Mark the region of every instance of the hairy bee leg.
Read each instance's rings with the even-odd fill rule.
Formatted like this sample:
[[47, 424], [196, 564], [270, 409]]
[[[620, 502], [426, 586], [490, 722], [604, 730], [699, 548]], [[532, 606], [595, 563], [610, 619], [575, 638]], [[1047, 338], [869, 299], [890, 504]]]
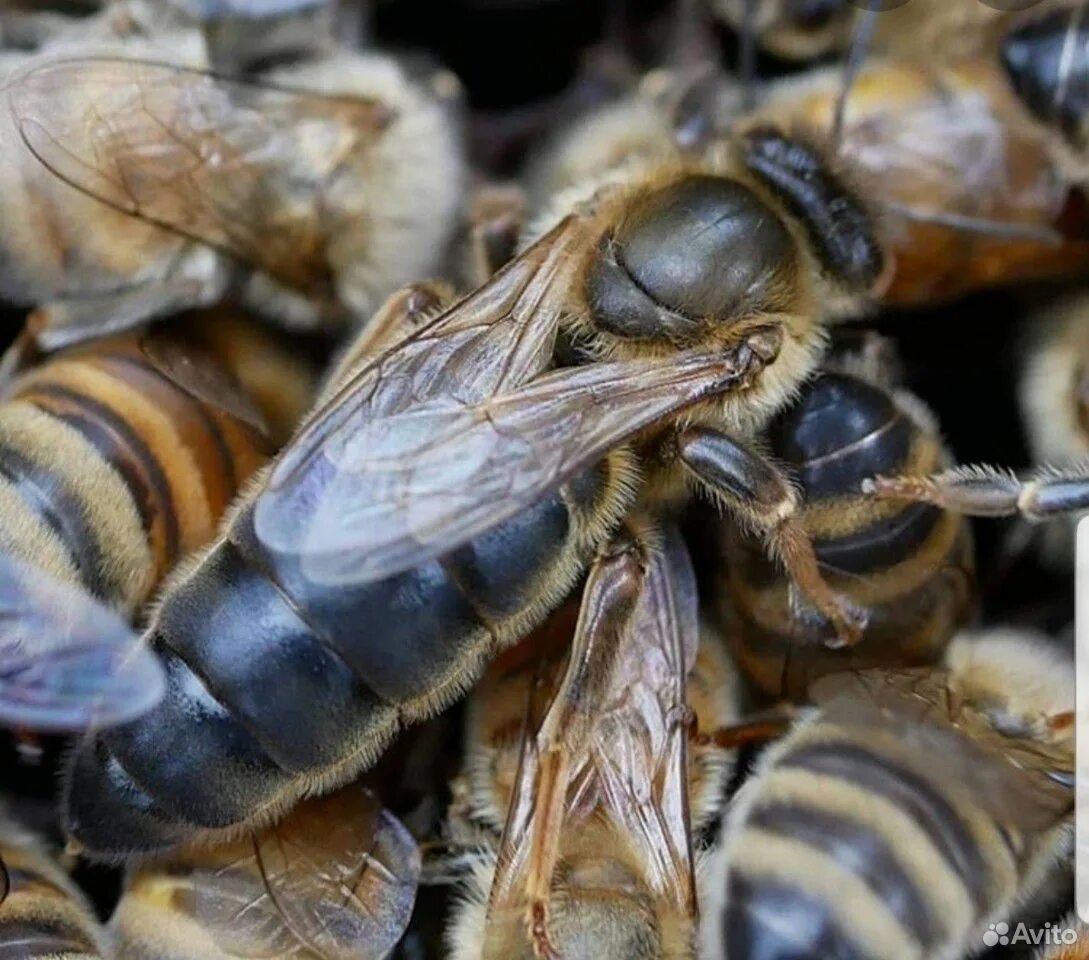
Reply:
[[[568, 784], [568, 756], [579, 749], [592, 734], [599, 693], [609, 677], [618, 647], [638, 603], [646, 572], [646, 544], [622, 531], [597, 558], [588, 575], [573, 642], [563, 679], [521, 762], [511, 800], [510, 811], [532, 811], [524, 836], [518, 836], [519, 828], [509, 819], [500, 848], [489, 910], [501, 908], [510, 896], [525, 903], [527, 928], [538, 957], [555, 956], [548, 937], [549, 901], [563, 823]], [[507, 872], [528, 861], [524, 890], [512, 890]], [[519, 845], [527, 852], [520, 857]]]
[[932, 504], [941, 508], [971, 516], [984, 517], [1020, 516], [1035, 521], [1089, 509], [1089, 461], [1063, 468], [1044, 468], [1027, 479], [1021, 479], [1012, 473], [989, 466], [958, 467], [932, 476], [877, 477], [863, 482], [862, 491], [879, 499], [905, 500]]
[[519, 187], [504, 185], [489, 185], [479, 189], [473, 197], [470, 221], [473, 285], [480, 286], [488, 280], [514, 256], [525, 221], [527, 202], [524, 192]]
[[742, 446], [721, 432], [697, 426], [684, 431], [678, 438], [678, 449], [681, 460], [710, 492], [746, 526], [758, 532], [765, 540], [769, 554], [780, 561], [793, 581], [819, 613], [834, 629], [836, 635], [825, 642], [830, 646], [850, 646], [860, 641], [866, 616], [835, 593], [823, 578], [811, 540], [797, 517], [797, 494], [781, 470], [761, 455]]

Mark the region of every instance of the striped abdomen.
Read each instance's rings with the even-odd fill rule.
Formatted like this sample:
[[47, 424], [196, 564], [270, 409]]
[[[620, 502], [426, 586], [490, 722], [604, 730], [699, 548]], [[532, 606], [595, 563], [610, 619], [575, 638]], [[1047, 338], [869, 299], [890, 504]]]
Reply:
[[9, 895], [0, 905], [0, 960], [73, 960], [78, 957], [90, 960], [107, 956], [104, 932], [77, 890], [56, 866], [49, 862], [44, 853], [32, 846], [13, 845], [0, 838], [0, 856], [7, 869], [11, 885]]
[[64, 580], [79, 583], [91, 593], [129, 614], [136, 610], [182, 555], [207, 543], [214, 536], [218, 519], [243, 482], [265, 461], [261, 440], [252, 428], [218, 407], [200, 400], [162, 372], [142, 352], [137, 337], [112, 340], [46, 362], [15, 382], [0, 410], [0, 513], [6, 518], [0, 533], [0, 547]]
[[790, 468], [802, 492], [801, 520], [813, 541], [825, 577], [835, 590], [868, 612], [869, 620], [862, 642], [848, 650], [830, 650], [821, 643], [798, 610], [785, 574], [766, 557], [761, 544], [732, 527], [723, 528], [723, 549], [729, 584], [718, 600], [724, 630], [737, 661], [751, 681], [768, 695], [801, 700], [812, 678], [850, 666], [922, 665], [938, 660], [957, 627], [968, 617], [972, 603], [973, 561], [969, 522], [960, 516], [926, 505], [878, 502], [860, 494], [862, 481], [877, 474], [926, 473], [942, 467], [946, 458], [933, 427], [899, 399], [861, 378], [825, 372], [808, 387], [800, 402], [775, 421], [770, 438], [773, 454]]
[[94, 853], [111, 857], [170, 845], [201, 829], [232, 828], [283, 808], [308, 789], [329, 788], [375, 760], [401, 726], [436, 712], [470, 687], [497, 650], [521, 637], [561, 601], [582, 569], [626, 501], [616, 456], [500, 527], [444, 557], [381, 582], [328, 588], [307, 580], [292, 560], [270, 556], [253, 536], [252, 503], [234, 518], [226, 533], [196, 566], [170, 584], [147, 633], [168, 674], [168, 694], [160, 706], [137, 722], [102, 734], [76, 752], [66, 789], [67, 829]]
[[1010, 906], [1033, 866], [1039, 847], [986, 813], [996, 798], [977, 796], [897, 730], [843, 727], [819, 720], [801, 727], [769, 752], [735, 803], [711, 882], [725, 885], [724, 899], [706, 917], [708, 939], [721, 947], [707, 956], [774, 960], [953, 960], [981, 946], [987, 923]]

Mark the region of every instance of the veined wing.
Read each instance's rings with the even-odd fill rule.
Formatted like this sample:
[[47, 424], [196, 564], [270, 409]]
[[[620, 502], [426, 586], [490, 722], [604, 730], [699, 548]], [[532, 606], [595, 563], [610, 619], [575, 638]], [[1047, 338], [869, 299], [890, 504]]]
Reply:
[[300, 556], [305, 574], [322, 583], [368, 582], [383, 579], [440, 555], [503, 522], [632, 435], [715, 392], [733, 388], [750, 376], [759, 361], [746, 344], [727, 354], [683, 352], [664, 358], [598, 363], [540, 373], [550, 358], [556, 323], [566, 301], [561, 284], [571, 277], [570, 254], [578, 222], [567, 221], [478, 291], [364, 370], [319, 413], [282, 457], [255, 505], [257, 537], [272, 551]]
[[380, 134], [390, 115], [382, 105], [356, 98], [340, 98], [235, 80], [194, 69], [107, 56], [37, 61], [11, 79], [6, 89], [7, 101], [25, 145], [46, 168], [66, 183], [118, 210], [217, 248], [303, 292], [322, 292], [330, 277], [325, 248], [328, 228], [321, 196], [323, 184], [347, 156]]

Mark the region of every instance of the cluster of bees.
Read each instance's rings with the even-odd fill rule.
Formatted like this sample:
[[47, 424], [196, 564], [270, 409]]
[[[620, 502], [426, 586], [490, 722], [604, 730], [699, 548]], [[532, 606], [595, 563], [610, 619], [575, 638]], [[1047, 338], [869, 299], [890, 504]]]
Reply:
[[[667, 8], [670, 43], [597, 102], [557, 114], [513, 178], [500, 181], [469, 149], [475, 109], [449, 70], [366, 43], [352, 4], [112, 0], [104, 5], [0, 8], [0, 298], [13, 309], [0, 406], [0, 718], [15, 757], [0, 772], [0, 958], [600, 960], [948, 960], [980, 954], [997, 922], [1076, 931], [1077, 942], [1045, 942], [1035, 958], [1089, 957], [1089, 931], [1070, 914], [1074, 805], [1074, 672], [1069, 637], [1012, 623], [981, 626], [974, 517], [1013, 517], [1041, 532], [1021, 545], [1064, 585], [1073, 563], [1073, 523], [1089, 502], [1089, 7], [1083, 2], [684, 0]], [[910, 307], [936, 355], [950, 335], [928, 312], [992, 287], [1032, 297], [1019, 345], [1019, 397], [1035, 469], [960, 464], [937, 416], [913, 391], [896, 340], [871, 333], [882, 317]], [[27, 785], [61, 745], [59, 800], [35, 804]], [[740, 40], [736, 71], [707, 40], [724, 33]], [[102, 881], [89, 862], [125, 868], [117, 896]], [[758, 68], [770, 57], [791, 67], [777, 79]]]

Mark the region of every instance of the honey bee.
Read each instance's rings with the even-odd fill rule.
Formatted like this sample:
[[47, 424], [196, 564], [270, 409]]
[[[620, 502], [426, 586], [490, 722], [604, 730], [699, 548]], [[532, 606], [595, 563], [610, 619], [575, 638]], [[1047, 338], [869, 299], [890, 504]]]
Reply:
[[399, 284], [436, 269], [458, 209], [462, 168], [461, 149], [448, 104], [409, 79], [399, 63], [385, 56], [344, 53], [267, 72], [260, 83], [230, 80], [195, 69], [119, 57], [44, 54], [25, 59], [5, 83], [6, 109], [0, 112], [0, 148], [8, 159], [0, 198], [3, 256], [0, 295], [17, 304], [41, 304], [32, 316], [34, 335], [45, 350], [120, 329], [169, 312], [218, 302], [231, 288], [250, 306], [295, 328], [342, 324], [367, 315]]
[[850, 667], [917, 666], [940, 660], [946, 645], [974, 610], [974, 560], [969, 522], [960, 515], [927, 506], [874, 501], [859, 490], [863, 480], [881, 471], [930, 472], [950, 463], [932, 414], [913, 394], [885, 387], [874, 376], [832, 368], [807, 384], [800, 401], [779, 415], [768, 430], [770, 454], [790, 468], [801, 493], [800, 516], [830, 583], [869, 615], [862, 642], [846, 650], [831, 650], [814, 643], [807, 624], [792, 602], [792, 586], [763, 555], [758, 543], [736, 526], [723, 522], [720, 537], [725, 584], [715, 601], [720, 623], [739, 668], [757, 689], [770, 696], [800, 702], [817, 677]]
[[[1043, 132], [1026, 116], [995, 61], [976, 58], [953, 65], [925, 66], [878, 60], [863, 66], [844, 97], [842, 71], [829, 69], [782, 81], [772, 88], [756, 116], [791, 128], [832, 130], [843, 97], [839, 153], [883, 215], [883, 241], [894, 268], [881, 302], [893, 306], [929, 305], [997, 284], [1084, 272], [1089, 261], [1089, 249], [1079, 209], [1083, 202]], [[987, 9], [982, 3], [957, 3], [948, 6]]]
[[1089, 20], [1084, 3], [1068, 1], [1036, 9], [1007, 33], [1002, 43], [1001, 61], [1014, 89], [1029, 113], [1053, 134], [1052, 145], [1071, 177], [1083, 185], [1089, 178]]
[[[736, 717], [735, 676], [716, 637], [700, 635], [694, 573], [678, 535], [671, 535], [661, 552], [650, 556], [648, 579], [615, 655], [594, 646], [592, 620], [609, 601], [587, 591], [565, 673], [545, 675], [535, 635], [495, 664], [470, 701], [465, 772], [451, 830], [484, 847], [448, 935], [452, 960], [513, 960], [537, 956], [596, 957], [618, 960], [694, 957], [696, 901], [693, 831], [706, 827], [720, 807], [733, 759], [706, 740], [689, 749], [687, 715], [693, 712], [704, 726], [730, 725]], [[562, 621], [560, 655], [572, 639], [568, 622]]]
[[[58, 579], [78, 585], [129, 617], [142, 607], [154, 589], [182, 557], [213, 539], [222, 513], [249, 477], [267, 461], [272, 448], [262, 433], [262, 412], [226, 367], [199, 344], [164, 332], [106, 339], [58, 355], [16, 377], [4, 390], [0, 411], [0, 508], [6, 520], [0, 533], [0, 550], [35, 566]], [[256, 348], [262, 341], [262, 333], [243, 334], [223, 322], [218, 332], [208, 334], [231, 359], [241, 347]], [[278, 349], [264, 339], [266, 356]], [[284, 397], [297, 392], [284, 381]]]
[[1047, 894], [1049, 882], [1072, 852], [1074, 666], [1046, 637], [1001, 629], [980, 635], [961, 635], [949, 646], [943, 669], [853, 671], [822, 678], [814, 687], [817, 712], [767, 751], [731, 805], [708, 885], [714, 896], [702, 915], [705, 957], [818, 957], [953, 960], [978, 950], [989, 926]]
[[118, 942], [118, 960], [219, 960], [230, 957], [298, 958], [304, 960], [352, 957], [361, 960], [384, 960], [409, 923], [420, 875], [420, 852], [411, 835], [371, 791], [357, 784], [325, 797], [307, 800], [279, 824], [225, 846], [183, 851], [168, 859], [146, 863], [131, 871], [110, 927]]
[[[848, 52], [859, 30], [862, 17], [875, 10], [871, 46], [875, 53], [928, 63], [956, 60], [993, 51], [1004, 30], [1014, 21], [1018, 12], [1030, 6], [1051, 6], [1051, 0], [1014, 0], [1010, 2], [976, 3], [942, 0], [709, 0], [715, 14], [739, 33], [752, 29], [759, 46], [786, 60], [810, 61]], [[746, 6], [753, 4], [752, 20], [747, 19]]]
[[36, 839], [4, 815], [0, 815], [0, 875], [7, 880], [0, 883], [0, 954], [30, 960], [52, 960], [77, 957], [96, 960], [110, 957], [109, 940], [84, 897]]
[[[1073, 463], [1089, 459], [1089, 300], [1084, 293], [1076, 292], [1062, 296], [1035, 315], [1027, 336], [1026, 362], [1020, 382], [1019, 399], [1033, 463]], [[1078, 518], [1076, 514], [1069, 523], [1046, 524], [1041, 528], [1043, 555], [1053, 564], [1070, 565], [1074, 556], [1073, 534]]]
[[[744, 516], [782, 562], [837, 644], [854, 642], [860, 629], [859, 614], [823, 581], [789, 481], [748, 442], [818, 364], [825, 343], [824, 313], [862, 302], [883, 268], [868, 213], [808, 145], [766, 127], [751, 131], [707, 161], [685, 160], [639, 171], [587, 199], [482, 286], [358, 369], [307, 421], [254, 493], [237, 505], [214, 546], [172, 580], [149, 624], [147, 643], [161, 658], [170, 679], [165, 701], [144, 720], [86, 740], [73, 756], [65, 789], [67, 829], [95, 856], [116, 858], [170, 846], [204, 831], [230, 833], [280, 812], [301, 796], [345, 782], [375, 760], [399, 729], [437, 712], [467, 690], [495, 655], [524, 636], [561, 602], [584, 572], [608, 568], [611, 538], [625, 516], [666, 514], [700, 490]], [[557, 367], [558, 339], [576, 345], [580, 363]]]

